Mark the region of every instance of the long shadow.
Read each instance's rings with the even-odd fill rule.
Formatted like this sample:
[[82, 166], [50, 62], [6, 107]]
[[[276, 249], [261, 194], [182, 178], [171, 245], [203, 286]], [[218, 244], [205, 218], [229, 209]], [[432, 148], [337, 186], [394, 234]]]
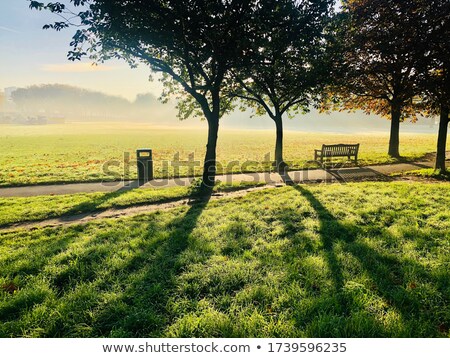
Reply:
[[353, 239], [349, 236], [349, 232], [344, 228], [336, 224], [337, 222], [330, 212], [312, 195], [312, 193], [298, 185], [296, 185], [287, 172], [283, 173], [279, 173], [285, 183], [301, 193], [309, 202], [317, 214], [320, 222], [319, 233], [326, 262], [329, 269], [337, 301], [340, 307], [340, 311], [344, 313], [345, 315], [349, 313], [349, 303], [345, 296], [341, 294], [344, 286], [344, 278], [341, 266], [338, 258], [335, 252], [335, 244], [341, 240], [348, 241]]
[[[143, 184], [136, 180], [135, 180], [113, 192], [106, 193], [95, 199], [91, 199], [72, 207], [64, 213], [57, 216], [64, 222], [72, 222], [81, 220], [89, 216], [97, 214], [107, 210], [107, 209], [100, 207], [108, 201], [119, 197], [131, 190], [141, 187]], [[208, 201], [212, 194], [212, 189], [206, 189], [200, 192], [194, 192], [190, 195], [189, 202]], [[158, 200], [158, 203], [162, 203], [171, 202], [175, 200], [183, 199], [183, 197], [178, 197], [176, 198], [171, 198]], [[124, 205], [123, 207], [132, 206], [130, 205]], [[141, 203], [133, 205], [144, 205]]]
[[90, 199], [77, 205], [72, 207], [60, 216], [60, 221], [67, 222], [80, 220], [86, 217], [105, 210], [101, 208], [101, 205], [105, 203], [109, 200], [114, 199], [119, 197], [125, 193], [124, 191], [115, 191], [117, 192], [107, 193], [99, 197], [94, 199]]
[[[44, 245], [40, 239], [41, 233], [30, 233], [30, 239], [25, 242], [17, 245], [12, 245], [8, 247], [8, 255], [4, 257], [0, 257], [0, 278], [5, 279], [9, 277], [10, 281], [6, 281], [7, 285], [9, 283], [19, 284], [17, 288], [19, 291], [23, 289], [23, 282], [26, 278], [39, 274], [46, 266], [51, 265], [52, 258], [68, 248], [76, 241], [77, 235], [58, 235], [59, 231], [53, 231], [53, 236], [52, 234]], [[19, 299], [6, 301], [0, 309], [0, 327], [2, 322], [20, 317], [24, 308], [32, 307], [41, 303], [45, 300], [46, 296], [43, 292], [35, 291], [29, 294], [20, 296]], [[7, 239], [9, 236], [13, 237], [17, 234], [8, 234], [0, 235], [0, 239]], [[2, 333], [0, 328], [0, 337], [2, 337]]]
[[[114, 191], [110, 192], [104, 194], [98, 198], [88, 200], [77, 205], [71, 208], [61, 215], [61, 221], [67, 221], [79, 220], [98, 212], [102, 211], [101, 210], [100, 206], [109, 200], [119, 197], [130, 190], [134, 189], [139, 187], [139, 183], [136, 179], [136, 181], [130, 182], [129, 185], [125, 185]], [[71, 216], [75, 216], [77, 217], [68, 219]]]
[[[116, 198], [124, 194], [126, 191], [119, 190], [112, 192], [106, 193], [96, 198], [91, 198], [65, 210], [64, 212], [58, 213], [53, 212], [47, 214], [46, 219], [50, 219], [59, 218], [63, 222], [68, 222], [77, 221], [94, 214], [102, 212], [104, 209], [100, 206], [109, 200]], [[32, 219], [30, 220], [24, 220], [2, 224], [0, 224], [0, 229], [11, 227], [13, 227], [19, 224], [38, 222], [42, 221], [44, 219]]]
[[371, 168], [365, 167], [361, 167], [357, 168], [347, 168], [329, 169], [325, 169], [327, 173], [331, 175], [337, 182], [344, 183], [350, 181], [366, 180], [368, 179], [372, 180], [385, 181], [392, 181], [392, 178], [382, 173]]
[[[51, 213], [47, 213], [46, 219], [53, 219], [58, 218], [62, 222], [73, 222], [81, 220], [89, 216], [91, 216], [100, 213], [108, 209], [102, 207], [103, 204], [112, 199], [118, 198], [128, 191], [139, 187], [134, 185], [130, 187], [122, 187], [115, 191], [104, 193], [95, 198], [90, 198], [76, 205], [71, 207], [60, 213], [56, 212]], [[0, 225], [0, 229], [14, 227], [17, 225], [44, 221], [44, 219], [35, 219], [23, 220], [18, 221], [8, 222]], [[174, 200], [172, 199], [168, 199], [166, 200], [159, 200], [158, 203], [162, 203]], [[125, 205], [122, 207], [130, 206], [132, 205]], [[134, 205], [140, 205], [139, 203]]]
[[[79, 204], [69, 209], [65, 212], [56, 216], [59, 217], [62, 222], [72, 222], [81, 220], [89, 216], [96, 215], [108, 209], [102, 207], [102, 205], [108, 201], [119, 197], [131, 190], [141, 187], [144, 184], [140, 184], [136, 179], [136, 181], [130, 182], [128, 187], [127, 185], [121, 187], [115, 191], [106, 193], [95, 199], [90, 199]], [[158, 200], [158, 203], [163, 203], [181, 199], [182, 198], [168, 199]], [[138, 203], [138, 204], [118, 206], [113, 207], [122, 207], [143, 205], [146, 203]], [[53, 218], [50, 215], [49, 218]]]
[[419, 163], [414, 162], [412, 163], [407, 163], [410, 164], [419, 168], [428, 169], [432, 168], [432, 166], [427, 165]]
[[[325, 178], [318, 179], [328, 183], [335, 182], [342, 183], [366, 180], [379, 181], [391, 181], [394, 179], [380, 172], [368, 167], [349, 168], [339, 165], [330, 166], [322, 165], [321, 169], [326, 173]], [[296, 183], [305, 183], [309, 181], [307, 175], [304, 176], [307, 178], [299, 178], [294, 175], [294, 180], [286, 170], [277, 171], [286, 185], [292, 185]]]
[[[32, 256], [22, 257], [18, 255], [8, 258], [9, 266], [8, 275], [24, 277], [19, 291], [24, 290], [24, 294], [13, 300], [1, 310], [1, 322], [16, 320], [25, 315], [33, 314], [36, 305], [45, 301], [49, 294], [39, 290], [35, 293], [25, 277], [43, 274], [58, 302], [58, 317], [49, 318], [48, 327], [27, 327], [27, 329], [41, 329], [40, 335], [48, 337], [73, 337], [86, 336], [78, 327], [90, 327], [89, 336], [107, 336], [140, 337], [159, 336], [169, 323], [167, 305], [173, 293], [176, 278], [182, 267], [179, 256], [189, 247], [189, 237], [197, 225], [198, 219], [210, 200], [210, 192], [197, 196], [194, 202], [187, 211], [179, 211], [180, 215], [170, 222], [158, 222], [159, 215], [155, 213], [150, 216], [140, 216], [128, 219], [124, 226], [123, 221], [111, 223], [100, 223], [93, 225], [72, 227], [64, 230], [48, 230], [48, 233], [60, 237], [57, 241], [36, 242], [41, 258], [34, 262]], [[128, 259], [115, 264], [110, 260], [119, 246], [121, 250], [134, 250]], [[0, 336], [20, 336], [21, 332], [1, 328]], [[92, 300], [82, 287], [88, 288], [97, 298]], [[103, 295], [114, 297], [105, 304], [101, 302]], [[87, 312], [98, 312], [91, 318], [86, 317]], [[139, 246], [132, 245], [133, 239], [137, 239]], [[133, 233], [134, 226], [139, 228], [137, 232]], [[103, 230], [96, 230], [99, 225]]]
[[144, 247], [129, 261], [125, 267], [121, 267], [120, 271], [138, 272], [137, 279], [127, 283], [121, 302], [128, 307], [127, 313], [117, 310], [117, 306], [106, 307], [97, 320], [98, 335], [109, 336], [113, 328], [118, 325], [132, 337], [154, 337], [161, 336], [163, 331], [170, 323], [170, 318], [167, 309], [168, 302], [172, 297], [176, 279], [182, 268], [179, 262], [179, 256], [189, 247], [189, 237], [196, 226], [198, 219], [211, 198], [210, 193], [196, 198], [194, 203], [182, 217], [177, 218], [166, 226], [172, 233], [163, 241], [154, 241], [155, 228], [153, 224], [149, 223], [147, 233], [148, 244]]
[[[335, 292], [340, 292], [344, 285], [343, 273], [338, 259], [336, 255], [334, 247], [337, 242], [342, 240], [347, 241], [352, 240], [352, 237], [349, 237], [349, 232], [344, 228], [336, 224], [336, 220], [314, 196], [308, 191], [300, 186], [293, 186], [293, 188], [301, 193], [309, 202], [317, 214], [320, 222], [319, 232], [322, 243], [326, 261], [330, 270]], [[341, 299], [342, 308], [346, 312], [348, 302]]]
[[[424, 308], [412, 291], [405, 287], [405, 278], [408, 270], [416, 273], [417, 277], [427, 282], [432, 282], [442, 298], [444, 306], [448, 307], [450, 299], [446, 288], [421, 265], [413, 260], [400, 260], [393, 255], [381, 254], [366, 244], [356, 241], [358, 237], [365, 234], [362, 229], [354, 225], [345, 225], [332, 215], [324, 205], [308, 190], [301, 186], [296, 185], [292, 187], [306, 198], [318, 216], [320, 223], [320, 234], [324, 250], [324, 254], [330, 269], [336, 292], [341, 292], [345, 284], [342, 268], [334, 251], [334, 246], [340, 242], [340, 249], [350, 254], [358, 260], [374, 284], [373, 289], [401, 314], [402, 319], [411, 322], [426, 318], [434, 312], [427, 312], [428, 308]], [[340, 301], [344, 312], [348, 311], [351, 298], [343, 295]], [[438, 325], [448, 326], [450, 322], [437, 322], [434, 328], [427, 327], [428, 335], [433, 335], [432, 328], [437, 329]], [[420, 336], [421, 327], [417, 327], [414, 334]], [[442, 321], [446, 321], [445, 317], [441, 317]]]
[[132, 181], [125, 182], [123, 186], [122, 186], [118, 189], [115, 191], [118, 192], [127, 191], [133, 189], [138, 188], [146, 184], [138, 180], [134, 180]]
[[[58, 235], [58, 231], [53, 230], [51, 238], [44, 244], [39, 240], [42, 233], [30, 233], [30, 240], [27, 240], [26, 244], [23, 243], [15, 244], [8, 246], [9, 250], [8, 255], [4, 257], [0, 257], [0, 263], [1, 271], [12, 270], [12, 276], [20, 274], [26, 274], [28, 275], [37, 274], [40, 270], [47, 263], [48, 258], [58, 253], [67, 248], [70, 244], [76, 240], [76, 235], [68, 235], [62, 236]], [[6, 233], [0, 236], [1, 239], [5, 239], [16, 236], [18, 234], [13, 232], [11, 233]], [[34, 258], [33, 261], [27, 261], [22, 259], [31, 253]], [[50, 230], [46, 229], [46, 230], [50, 235]]]

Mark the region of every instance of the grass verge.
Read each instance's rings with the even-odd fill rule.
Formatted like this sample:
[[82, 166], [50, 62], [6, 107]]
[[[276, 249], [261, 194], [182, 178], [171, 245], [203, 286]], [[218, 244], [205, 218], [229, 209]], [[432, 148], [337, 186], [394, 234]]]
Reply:
[[296, 186], [265, 190], [242, 197], [219, 200], [129, 218], [102, 220], [81, 226], [0, 234], [0, 337], [371, 337], [450, 337], [450, 203], [448, 184], [395, 183], [356, 183], [345, 185]]
[[441, 172], [440, 170], [436, 170], [432, 168], [428, 168], [430, 169], [423, 169], [411, 171], [408, 171], [402, 174], [395, 174], [392, 176], [412, 176], [425, 179], [435, 179], [441, 181], [450, 181], [450, 172]]
[[[16, 197], [0, 198], [0, 228], [13, 224], [23, 222], [27, 222], [100, 211], [112, 208], [124, 208], [134, 206], [160, 203], [183, 199], [195, 194], [197, 182], [190, 186], [178, 186], [166, 188], [139, 188], [131, 190], [118, 191], [107, 193], [87, 193], [63, 195], [51, 195], [27, 197]], [[244, 182], [231, 184], [219, 183], [214, 187], [213, 192], [223, 192], [239, 190], [264, 185], [261, 183]]]
[[[201, 176], [207, 131], [202, 129], [175, 128], [167, 129], [155, 128], [149, 124], [128, 123], [68, 123], [63, 125], [41, 126], [22, 126], [0, 125], [0, 186], [30, 185], [48, 183], [92, 182], [126, 179], [136, 179], [136, 148], [153, 148], [154, 172], [156, 178], [175, 176], [175, 167], [170, 163], [186, 161], [192, 155], [198, 163], [194, 169], [195, 176]], [[359, 165], [383, 164], [399, 162], [387, 155], [389, 137], [388, 133], [345, 134], [331, 133], [307, 133], [286, 131], [284, 135], [284, 156], [293, 169], [311, 167], [309, 161], [314, 158], [314, 149], [320, 149], [322, 144], [345, 143], [360, 143]], [[227, 173], [268, 171], [274, 158], [275, 131], [235, 130], [221, 130], [217, 149], [218, 173]], [[436, 135], [402, 133], [400, 151], [403, 156], [402, 161], [410, 161], [417, 160], [426, 154], [435, 151]], [[186, 176], [189, 171], [187, 166], [180, 166], [179, 175]], [[163, 162], [170, 162], [167, 166]]]

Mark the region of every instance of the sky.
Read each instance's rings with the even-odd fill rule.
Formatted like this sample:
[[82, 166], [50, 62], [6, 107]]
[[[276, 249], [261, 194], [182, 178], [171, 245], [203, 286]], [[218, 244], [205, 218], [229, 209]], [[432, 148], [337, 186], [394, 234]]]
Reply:
[[124, 61], [111, 61], [95, 67], [91, 65], [92, 61], [85, 59], [81, 62], [72, 62], [67, 60], [66, 55], [70, 49], [69, 44], [74, 30], [69, 28], [59, 32], [52, 30], [43, 30], [42, 26], [47, 23], [51, 23], [57, 20], [57, 16], [46, 11], [29, 10], [29, 0], [0, 0], [0, 91], [7, 87], [25, 87], [30, 85], [60, 83], [84, 88], [124, 97], [133, 101], [137, 94], [150, 92], [158, 97], [162, 90], [162, 84], [156, 80], [149, 82], [150, 70], [145, 66], [141, 66], [136, 69], [131, 69]]
[[45, 11], [30, 10], [28, 0], [0, 0], [0, 91], [7, 87], [23, 87], [37, 84], [58, 83], [70, 85], [103, 92], [108, 94], [122, 96], [132, 101], [138, 93], [151, 93], [159, 97], [162, 89], [161, 84], [157, 81], [149, 82], [150, 71], [145, 65], [132, 70], [124, 61], [111, 61], [95, 67], [91, 65], [92, 61], [85, 59], [80, 62], [68, 61], [66, 57], [74, 29], [68, 29], [58, 32], [51, 30], [43, 30], [42, 25], [56, 21], [55, 15]]

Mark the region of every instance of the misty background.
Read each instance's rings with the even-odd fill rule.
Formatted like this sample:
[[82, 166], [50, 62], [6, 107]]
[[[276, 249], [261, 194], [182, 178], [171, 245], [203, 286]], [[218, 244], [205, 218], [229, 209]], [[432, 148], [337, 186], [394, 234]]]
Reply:
[[[73, 63], [65, 59], [73, 33], [69, 31], [42, 31], [43, 24], [55, 21], [53, 15], [47, 12], [30, 11], [27, 0], [1, 0], [0, 21], [0, 104], [0, 123], [20, 125], [50, 125], [54, 123], [85, 122], [143, 122], [153, 125], [184, 128], [205, 126], [198, 118], [187, 119], [181, 126], [177, 118], [176, 103], [170, 102], [163, 105], [157, 98], [163, 89], [158, 75], [153, 74], [155, 81], [148, 81], [150, 71], [148, 67], [142, 66], [132, 69], [123, 61], [114, 60], [93, 67], [89, 61]], [[312, 109], [310, 113], [303, 115], [298, 115], [293, 119], [285, 118], [284, 123], [285, 130], [316, 132], [339, 132], [346, 133], [379, 132], [389, 133], [390, 121], [375, 115], [368, 116], [361, 112], [352, 113], [334, 112], [329, 115], [319, 113]], [[222, 118], [220, 123], [221, 128], [252, 129], [265, 129], [274, 130], [274, 123], [268, 116], [252, 117], [252, 110], [244, 112], [238, 110]], [[401, 132], [414, 132], [437, 133], [437, 126], [434, 119], [421, 118], [418, 123], [412, 124], [408, 122], [402, 124]]]
[[[25, 88], [9, 87], [0, 92], [0, 123], [23, 125], [47, 125], [56, 123], [77, 122], [144, 122], [161, 126], [179, 126], [175, 104], [170, 102], [166, 104], [161, 103], [156, 96], [151, 93], [138, 94], [133, 100], [100, 92], [62, 84], [31, 85]], [[309, 113], [296, 115], [293, 119], [284, 118], [285, 130], [302, 131], [338, 132], [344, 133], [389, 131], [390, 120], [373, 115], [367, 115], [361, 112], [350, 113], [344, 112], [333, 112], [329, 114], [320, 113], [312, 108]], [[249, 129], [274, 129], [274, 123], [268, 116], [254, 116], [252, 110], [242, 111], [237, 110], [221, 119], [222, 128]], [[436, 131], [436, 119], [420, 118], [418, 122], [412, 123], [408, 121], [402, 124], [403, 131], [428, 133]], [[185, 120], [194, 126], [199, 124], [199, 118]]]

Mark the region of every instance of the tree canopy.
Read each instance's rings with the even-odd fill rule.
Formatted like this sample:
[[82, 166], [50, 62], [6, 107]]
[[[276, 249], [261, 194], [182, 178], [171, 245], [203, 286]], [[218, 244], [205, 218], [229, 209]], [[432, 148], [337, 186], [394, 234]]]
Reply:
[[419, 8], [419, 12], [423, 17], [424, 35], [421, 39], [426, 49], [422, 55], [423, 59], [422, 64], [417, 70], [424, 74], [424, 77], [420, 84], [421, 90], [421, 104], [426, 115], [433, 116], [439, 115], [440, 119], [435, 168], [442, 171], [446, 171], [445, 159], [450, 107], [450, 2], [447, 0], [416, 0]]
[[[314, 100], [321, 92], [330, 74], [325, 60], [327, 55], [325, 29], [329, 22], [334, 0], [298, 1], [279, 0], [275, 9], [269, 16], [258, 16], [259, 24], [257, 28], [258, 35], [252, 43], [250, 55], [245, 57], [241, 66], [233, 72], [237, 87], [232, 94], [243, 100], [246, 105], [255, 109], [256, 114], [261, 115], [267, 113], [275, 122], [277, 130], [277, 136], [275, 158], [277, 166], [283, 163], [282, 146], [282, 116], [286, 113], [290, 114], [308, 111]], [[274, 0], [264, 0], [269, 3]]]
[[[99, 63], [114, 58], [123, 59], [133, 67], [141, 63], [147, 65], [152, 71], [163, 73], [163, 100], [175, 95], [178, 100], [179, 117], [202, 116], [208, 121], [208, 136], [203, 177], [203, 183], [208, 186], [213, 184], [216, 171], [216, 150], [220, 117], [234, 108], [234, 99], [238, 97], [259, 114], [267, 113], [275, 122], [277, 128], [276, 161], [282, 163], [282, 114], [308, 110], [313, 102], [322, 95], [324, 85], [332, 80], [330, 99], [342, 109], [359, 109], [391, 118], [391, 134], [388, 154], [399, 158], [399, 130], [401, 121], [408, 118], [415, 119], [418, 109], [425, 109], [429, 114], [448, 113], [449, 99], [449, 0], [343, 0], [343, 11], [329, 23], [334, 0], [146, 0], [70, 0], [46, 3], [30, 0], [30, 8], [50, 11], [59, 16], [60, 20], [44, 26], [58, 31], [71, 27], [75, 29], [68, 57], [72, 61], [86, 56]], [[420, 96], [421, 102], [413, 101]]]
[[361, 109], [367, 113], [373, 113], [391, 118], [391, 136], [389, 150], [389, 155], [399, 157], [399, 121], [409, 118], [416, 119], [416, 111], [413, 105], [413, 98], [420, 93], [419, 84], [422, 79], [423, 74], [416, 70], [422, 57], [424, 43], [416, 39], [423, 37], [423, 18], [417, 10], [417, 1], [389, 0], [346, 0], [344, 4], [344, 11], [341, 17], [341, 29], [338, 34], [341, 57], [335, 69], [336, 86], [334, 90], [338, 93], [340, 107], [347, 109]]
[[[31, 0], [30, 7], [37, 9], [46, 9], [61, 16], [62, 20], [45, 26], [57, 30], [73, 26], [77, 28], [71, 43], [72, 49], [67, 56], [72, 60], [77, 60], [85, 56], [100, 62], [113, 58], [125, 59], [132, 67], [142, 62], [153, 70], [164, 74], [165, 94], [182, 96], [179, 108], [180, 117], [184, 118], [201, 113], [207, 119], [209, 128], [203, 179], [204, 184], [211, 185], [214, 181], [216, 158], [216, 148], [219, 118], [231, 108], [230, 99], [221, 95], [228, 71], [236, 66], [236, 60], [245, 55], [254, 33], [255, 12], [262, 9], [259, 0], [188, 0], [184, 1], [172, 0], [132, 0], [128, 1], [116, 0], [68, 0], [64, 2], [46, 3]], [[265, 8], [266, 13], [270, 13], [271, 9]]]
[[442, 106], [450, 107], [450, 44], [449, 40], [450, 36], [450, 2], [446, 0], [416, 0], [419, 4], [419, 8], [424, 20], [424, 32], [423, 41], [426, 48], [422, 55], [423, 59], [422, 66], [419, 71], [423, 72], [425, 76], [421, 84], [421, 95], [423, 102], [426, 106], [427, 113], [431, 115], [438, 115], [441, 111]]

